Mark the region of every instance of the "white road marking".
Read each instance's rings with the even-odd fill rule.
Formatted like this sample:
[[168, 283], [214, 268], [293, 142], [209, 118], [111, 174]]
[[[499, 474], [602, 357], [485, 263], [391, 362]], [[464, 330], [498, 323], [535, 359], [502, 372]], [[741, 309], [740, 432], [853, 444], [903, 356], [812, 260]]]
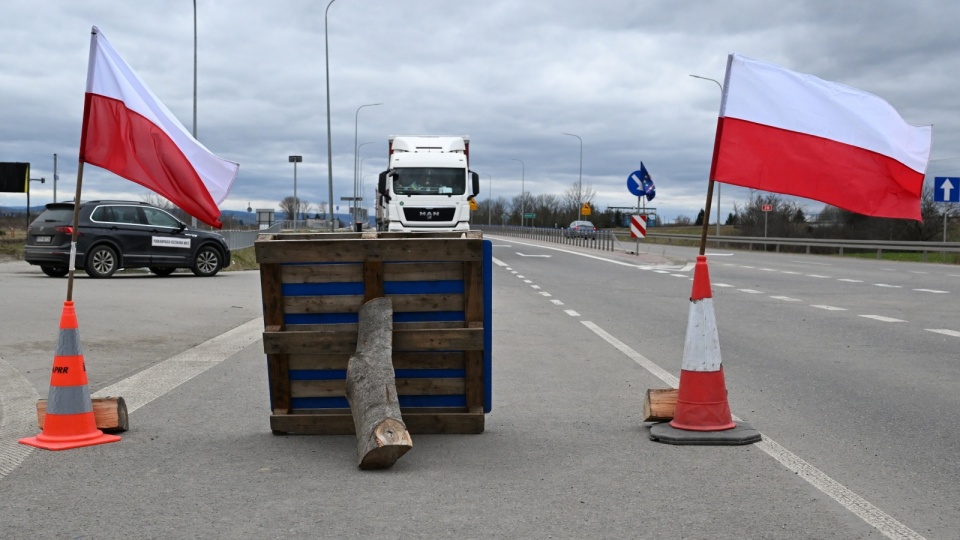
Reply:
[[16, 469], [35, 448], [17, 443], [20, 438], [38, 434], [36, 411], [36, 403], [39, 396], [30, 382], [16, 369], [0, 358], [0, 409], [4, 413], [0, 417], [0, 479]]
[[782, 271], [783, 274], [792, 275], [800, 275], [801, 273], [802, 272], [790, 271]]
[[494, 257], [492, 259], [493, 263], [501, 267], [505, 267], [509, 270], [508, 264]]
[[902, 288], [902, 286], [897, 285], [893, 285], [881, 283], [874, 284], [874, 286], [885, 288]]
[[527, 279], [525, 279], [524, 282], [528, 284], [532, 283], [532, 281]]
[[714, 283], [713, 285], [714, 287], [723, 288], [734, 287], [733, 285], [724, 283]]
[[[923, 540], [924, 537], [917, 533], [830, 477], [826, 474], [765, 435], [761, 433], [762, 440], [754, 445], [815, 487], [884, 535], [892, 539]], [[590, 321], [580, 321], [588, 328], [672, 388], [677, 388], [680, 382], [677, 378]], [[739, 417], [733, 416], [734, 421], [741, 421]]]
[[580, 317], [580, 314], [577, 312], [573, 310], [564, 310], [566, 314], [567, 314], [572, 317]]
[[877, 315], [865, 315], [861, 314], [860, 317], [871, 319], [883, 322], [907, 322], [904, 320]]
[[794, 298], [786, 296], [770, 296], [770, 298], [790, 302], [799, 302], [802, 300]]
[[830, 276], [814, 274], [806, 274], [807, 277], [824, 279], [825, 278], [830, 278]]
[[517, 276], [520, 279], [525, 279], [525, 277], [526, 276], [522, 275], [517, 274], [516, 278]]
[[741, 292], [752, 294], [763, 294], [763, 292], [761, 291], [749, 289], [737, 289]]
[[760, 268], [761, 271], [772, 272], [778, 271], [777, 270], [769, 268]]
[[536, 290], [542, 289], [541, 288], [541, 287], [537, 285], [531, 285], [531, 287]]
[[811, 305], [811, 307], [813, 307], [830, 311], [846, 311], [847, 309], [848, 308], [844, 308], [826, 305]]
[[837, 280], [842, 282], [857, 283], [863, 283], [863, 280], [852, 279], [848, 278], [840, 278]]
[[524, 257], [544, 258], [548, 258], [552, 257], [551, 255], [543, 254], [524, 254], [519, 252], [515, 253], [519, 256]]
[[927, 289], [913, 289], [914, 291], [921, 292], [926, 292], [938, 294], [947, 294], [950, 292], [948, 291], [941, 290]]
[[561, 301], [557, 299], [552, 299], [551, 302], [556, 305], [561, 306], [565, 304]]
[[950, 336], [955, 337], [960, 337], [960, 331], [956, 331], [947, 329], [925, 329], [928, 331], [936, 333]]
[[549, 297], [553, 296], [549, 293], [544, 291], [541, 291], [539, 294], [545, 297]]

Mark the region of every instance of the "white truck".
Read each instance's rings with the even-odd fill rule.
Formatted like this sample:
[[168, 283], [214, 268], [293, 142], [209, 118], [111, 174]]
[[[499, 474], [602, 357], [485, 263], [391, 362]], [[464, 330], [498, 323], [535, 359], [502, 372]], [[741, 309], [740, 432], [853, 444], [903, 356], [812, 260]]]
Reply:
[[379, 175], [376, 214], [378, 231], [468, 231], [472, 199], [480, 192], [479, 175], [469, 170], [469, 136], [390, 136], [389, 141], [388, 169]]

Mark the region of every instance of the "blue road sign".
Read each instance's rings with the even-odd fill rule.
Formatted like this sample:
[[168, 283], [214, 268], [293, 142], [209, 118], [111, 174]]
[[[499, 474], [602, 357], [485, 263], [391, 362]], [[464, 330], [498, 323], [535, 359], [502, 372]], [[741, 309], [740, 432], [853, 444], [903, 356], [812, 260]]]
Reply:
[[960, 202], [960, 177], [935, 177], [934, 192], [934, 202]]
[[653, 199], [656, 193], [653, 181], [642, 162], [641, 163], [641, 168], [628, 176], [627, 181], [627, 186], [630, 193], [638, 197], [646, 196], [648, 201]]

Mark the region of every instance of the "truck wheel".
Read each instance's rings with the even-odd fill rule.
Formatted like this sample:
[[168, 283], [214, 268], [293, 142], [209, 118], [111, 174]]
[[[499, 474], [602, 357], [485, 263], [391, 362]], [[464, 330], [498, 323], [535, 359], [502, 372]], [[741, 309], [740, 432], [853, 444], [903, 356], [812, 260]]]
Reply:
[[219, 251], [213, 247], [209, 246], [204, 246], [199, 249], [195, 257], [193, 266], [191, 268], [192, 272], [197, 276], [204, 277], [211, 277], [217, 274], [221, 268], [223, 263], [223, 259]]
[[112, 276], [119, 268], [119, 260], [117, 254], [111, 247], [105, 245], [95, 246], [88, 254], [85, 265], [85, 270], [88, 275], [93, 278], [107, 278]]

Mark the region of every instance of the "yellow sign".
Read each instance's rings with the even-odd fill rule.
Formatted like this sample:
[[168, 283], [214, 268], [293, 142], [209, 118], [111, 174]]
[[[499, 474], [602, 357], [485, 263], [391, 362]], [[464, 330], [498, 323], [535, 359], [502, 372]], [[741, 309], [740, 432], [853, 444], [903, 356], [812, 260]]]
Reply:
[[477, 202], [476, 202], [475, 198], [471, 198], [470, 200], [469, 198], [469, 207], [471, 211], [476, 211], [478, 208]]
[[589, 203], [584, 203], [581, 209], [581, 214], [584, 216], [590, 216], [592, 212], [591, 208]]

